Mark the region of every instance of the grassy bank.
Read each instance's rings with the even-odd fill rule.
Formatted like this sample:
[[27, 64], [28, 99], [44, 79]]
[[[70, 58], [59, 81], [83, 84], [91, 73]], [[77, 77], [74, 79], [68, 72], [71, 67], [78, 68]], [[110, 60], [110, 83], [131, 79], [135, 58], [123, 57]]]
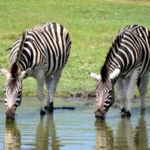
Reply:
[[[131, 24], [140, 24], [150, 29], [150, 0], [120, 0], [119, 2], [116, 0], [73, 0], [75, 1], [69, 0], [59, 0], [51, 1], [47, 0], [41, 1], [42, 0], [30, 1], [26, 0], [22, 1], [18, 0], [13, 1], [11, 0], [0, 0], [0, 15], [1, 13], [0, 22], [0, 66], [8, 68], [8, 59], [9, 51], [4, 50], [11, 47], [14, 42], [19, 35], [27, 28], [31, 28], [40, 23], [52, 21], [53, 22], [57, 22], [65, 26], [69, 32], [72, 40], [72, 48], [70, 58], [63, 72], [62, 77], [58, 85], [57, 90], [58, 93], [73, 93], [83, 91], [94, 90], [95, 82], [91, 80], [88, 76], [88, 72], [99, 72], [100, 67], [103, 63], [105, 59], [106, 54], [118, 30], [124, 26]], [[36, 82], [31, 78], [24, 80], [23, 95], [35, 95], [36, 91]], [[0, 95], [4, 94], [3, 93], [3, 86], [5, 82], [4, 78], [1, 75], [0, 80]], [[148, 96], [150, 95], [148, 91]]]

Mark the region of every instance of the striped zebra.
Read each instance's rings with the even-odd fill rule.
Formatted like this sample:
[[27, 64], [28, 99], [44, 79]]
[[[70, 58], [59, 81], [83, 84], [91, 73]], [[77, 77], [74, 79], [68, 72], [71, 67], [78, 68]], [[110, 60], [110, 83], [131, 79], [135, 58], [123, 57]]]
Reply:
[[[148, 43], [149, 43], [149, 29], [148, 31], [145, 27], [138, 25], [129, 25], [122, 28], [122, 29], [118, 31], [118, 35], [122, 34], [123, 33], [128, 30], [134, 32], [134, 33], [139, 35], [142, 39]], [[123, 103], [121, 107], [122, 111], [121, 110], [121, 115], [124, 116], [125, 114], [125, 105], [124, 101], [126, 100], [126, 96], [125, 96], [128, 85], [128, 79], [118, 79], [117, 82], [116, 86], [118, 91], [118, 99], [122, 101]], [[141, 108], [144, 108], [141, 110], [144, 110], [145, 106], [145, 95], [147, 91], [147, 86], [149, 78], [149, 74], [147, 72], [144, 76], [140, 77], [138, 77], [137, 84], [137, 86], [139, 90], [141, 102]], [[142, 114], [142, 111], [141, 112]], [[144, 114], [144, 111], [143, 112]]]
[[48, 91], [47, 102], [46, 107], [51, 114], [53, 111], [53, 98], [56, 88], [56, 86], [61, 76], [64, 67], [69, 57], [71, 46], [71, 42], [69, 34], [63, 26], [56, 23], [46, 23], [44, 24], [38, 24], [35, 28], [27, 30], [18, 38], [12, 47], [10, 53], [9, 60], [10, 72], [3, 68], [0, 69], [1, 74], [6, 78], [5, 93], [6, 117], [9, 118], [14, 118], [16, 108], [20, 105], [22, 97], [22, 80], [28, 77], [32, 77], [36, 79], [37, 83], [37, 96], [40, 102], [40, 114], [45, 115], [44, 101], [43, 88], [44, 82], [46, 83], [47, 93]]
[[120, 30], [112, 44], [107, 55], [104, 63], [100, 71], [100, 75], [94, 74], [96, 73], [91, 73], [90, 76], [95, 79], [99, 81], [98, 82], [96, 89], [96, 98], [98, 107], [95, 113], [95, 117], [104, 119], [107, 112], [109, 108], [114, 102], [115, 95], [114, 92], [114, 86], [117, 81], [118, 88], [121, 94], [123, 101], [121, 112], [121, 115], [124, 116], [130, 117], [131, 115], [131, 101], [133, 98], [134, 88], [138, 79], [138, 85], [141, 98], [141, 110], [145, 109], [145, 95], [147, 91], [148, 78], [148, 74], [150, 70], [150, 34], [149, 30], [142, 26], [138, 25], [132, 25], [124, 27]]

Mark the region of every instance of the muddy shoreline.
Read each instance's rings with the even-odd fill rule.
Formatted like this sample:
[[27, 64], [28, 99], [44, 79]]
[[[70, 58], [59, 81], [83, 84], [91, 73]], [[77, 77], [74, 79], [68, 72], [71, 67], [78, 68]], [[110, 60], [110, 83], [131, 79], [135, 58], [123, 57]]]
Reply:
[[74, 94], [70, 94], [70, 97], [73, 97], [80, 98], [78, 97], [83, 98], [91, 98], [96, 97], [95, 92], [96, 91], [85, 91], [83, 92], [79, 92]]
[[[84, 98], [88, 99], [96, 97], [95, 92], [96, 91], [86, 91], [82, 92], [79, 92], [75, 93], [71, 94], [73, 93], [69, 94], [60, 96], [60, 97], [67, 98], [71, 97], [74, 98], [82, 98], [86, 99]], [[57, 93], [56, 96], [57, 98]], [[59, 96], [58, 95], [58, 97], [59, 97]]]

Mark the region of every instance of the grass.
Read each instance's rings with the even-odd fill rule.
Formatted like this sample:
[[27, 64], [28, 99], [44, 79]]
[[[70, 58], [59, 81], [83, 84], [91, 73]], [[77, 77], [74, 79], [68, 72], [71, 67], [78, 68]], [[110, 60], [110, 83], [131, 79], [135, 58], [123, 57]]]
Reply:
[[[0, 66], [7, 68], [9, 67], [8, 61], [9, 51], [5, 51], [5, 49], [10, 48], [16, 39], [25, 29], [32, 28], [36, 25], [40, 23], [47, 22], [57, 22], [65, 26], [69, 32], [72, 40], [72, 48], [70, 57], [68, 62], [63, 72], [62, 77], [58, 85], [57, 90], [57, 94], [75, 93], [77, 92], [93, 90], [95, 86], [95, 82], [88, 77], [88, 72], [99, 72], [100, 68], [104, 61], [108, 50], [118, 30], [123, 27], [129, 24], [140, 24], [150, 29], [150, 14], [150, 0], [119, 0], [121, 1], [113, 0], [83, 0], [81, 1], [77, 0], [71, 1], [73, 0], [57, 0], [53, 1], [45, 0], [44, 1], [38, 0], [29, 0], [31, 1], [26, 0], [22, 1], [18, 0], [13, 1], [11, 0], [0, 0], [0, 15], [1, 13], [0, 22]], [[29, 78], [23, 81], [23, 95], [36, 95], [36, 84], [35, 79]], [[0, 80], [0, 95], [3, 95], [3, 88], [5, 80], [1, 75]], [[147, 95], [149, 97], [149, 91]]]

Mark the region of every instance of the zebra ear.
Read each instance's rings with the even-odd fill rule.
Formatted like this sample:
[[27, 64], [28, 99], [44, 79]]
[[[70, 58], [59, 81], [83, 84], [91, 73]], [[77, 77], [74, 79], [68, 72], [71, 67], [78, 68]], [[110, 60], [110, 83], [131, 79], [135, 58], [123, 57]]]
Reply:
[[0, 72], [2, 75], [3, 76], [7, 79], [10, 77], [10, 72], [3, 68], [0, 68]]
[[24, 79], [28, 77], [31, 71], [31, 68], [29, 68], [26, 70], [21, 72], [21, 74], [19, 76], [20, 79]]
[[119, 76], [120, 70], [121, 69], [117, 68], [110, 74], [109, 78], [112, 80], [114, 80]]
[[101, 76], [95, 73], [89, 73], [90, 77], [95, 80], [97, 81], [100, 80]]

